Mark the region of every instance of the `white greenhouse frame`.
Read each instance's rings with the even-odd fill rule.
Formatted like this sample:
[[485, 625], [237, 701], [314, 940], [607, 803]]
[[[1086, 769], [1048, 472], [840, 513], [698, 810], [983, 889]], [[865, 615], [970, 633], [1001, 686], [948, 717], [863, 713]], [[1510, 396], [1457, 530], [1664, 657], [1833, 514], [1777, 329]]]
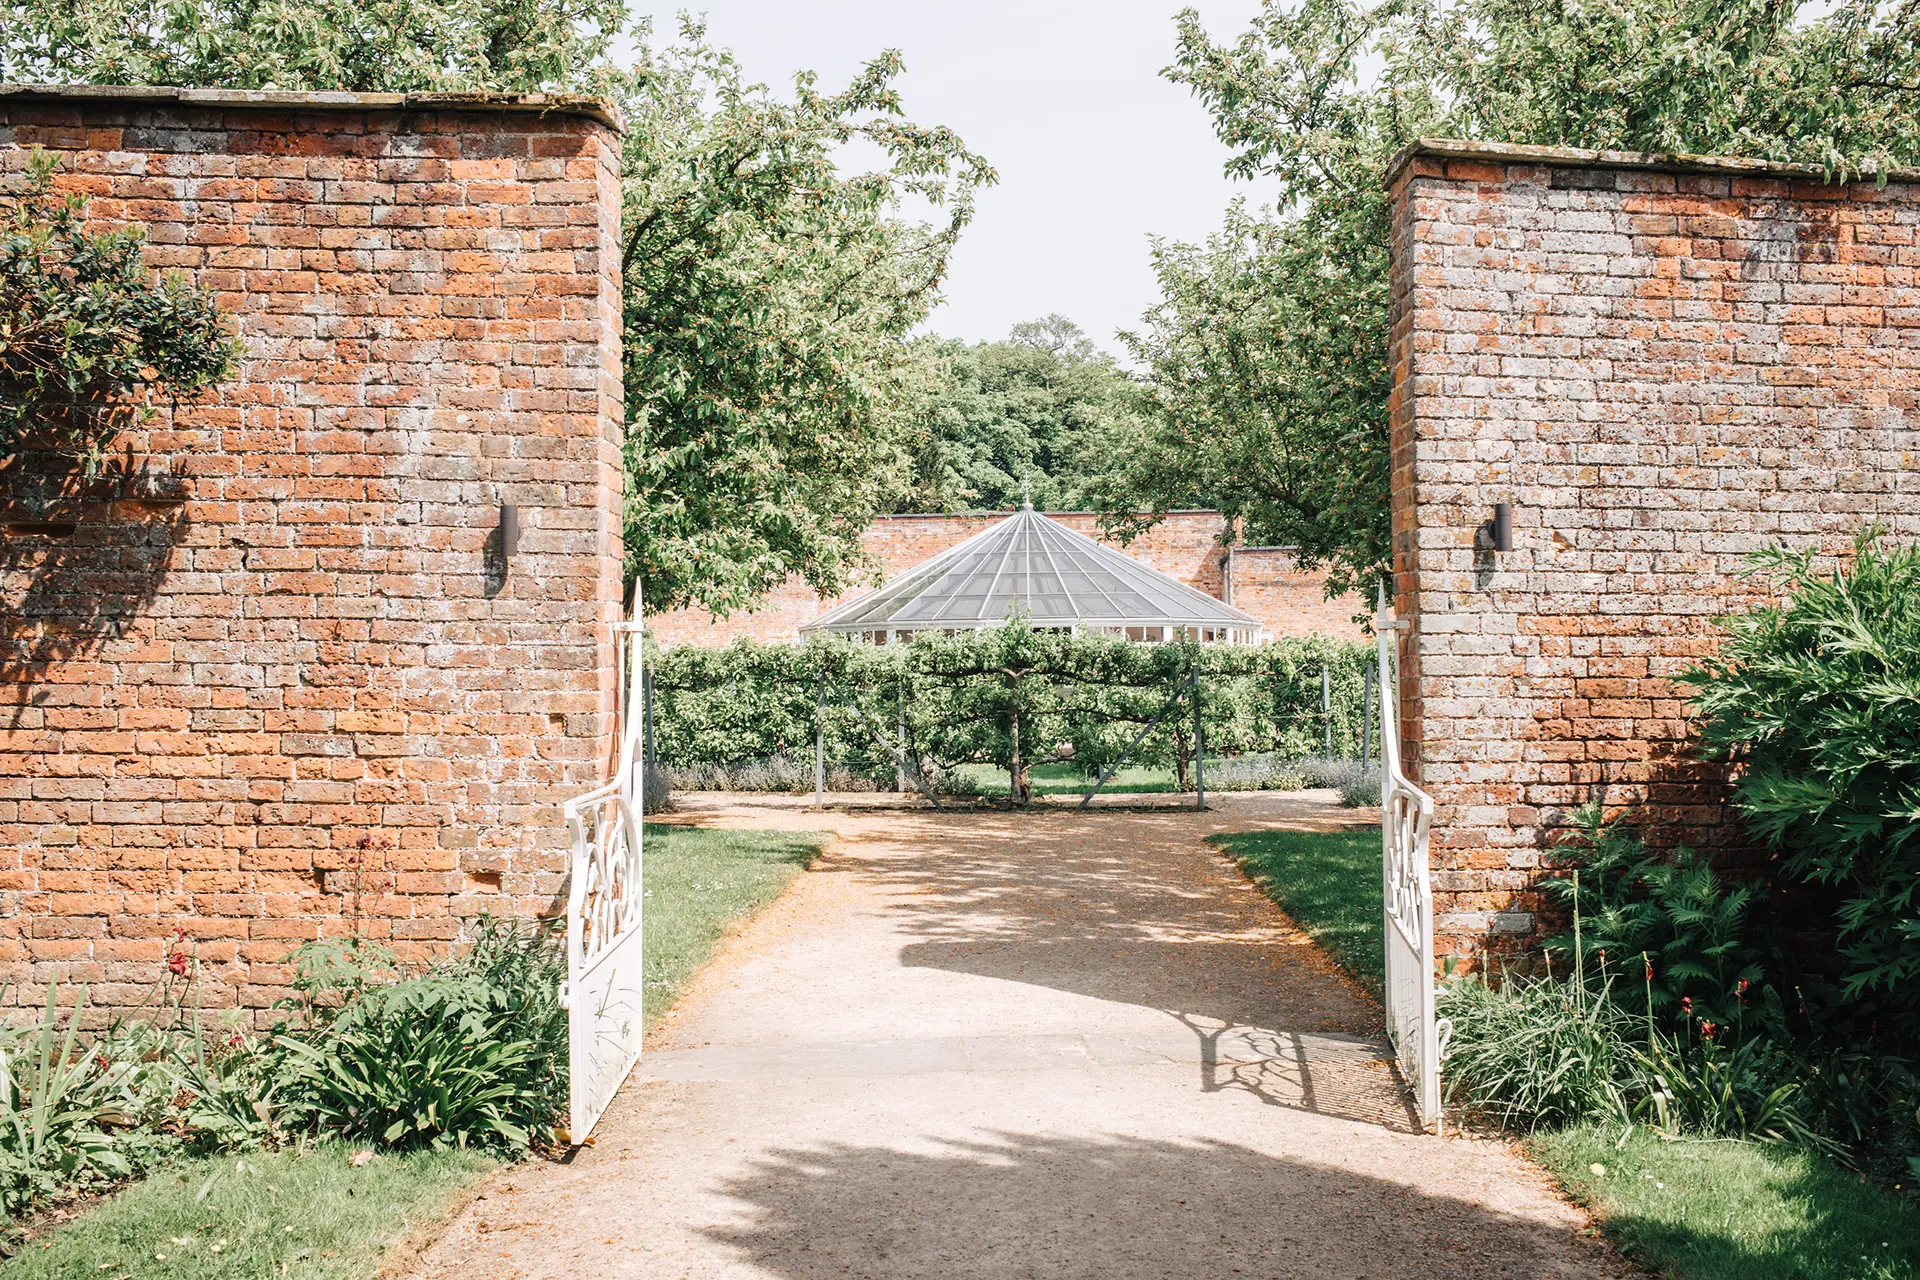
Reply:
[[831, 633], [877, 645], [905, 641], [922, 632], [950, 634], [998, 627], [1021, 615], [1037, 629], [1120, 637], [1148, 643], [1190, 639], [1203, 643], [1254, 644], [1261, 638], [1261, 623], [1255, 617], [1041, 514], [1028, 505], [1010, 517], [902, 573], [895, 581], [826, 612], [800, 628], [803, 635]]

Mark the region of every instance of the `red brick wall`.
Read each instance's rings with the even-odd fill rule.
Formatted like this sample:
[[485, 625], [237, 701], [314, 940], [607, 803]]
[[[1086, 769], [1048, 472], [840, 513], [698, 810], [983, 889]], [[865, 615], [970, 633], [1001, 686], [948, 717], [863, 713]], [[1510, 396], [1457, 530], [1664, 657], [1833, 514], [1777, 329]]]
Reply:
[[[1761, 601], [1765, 585], [1741, 575], [1747, 554], [1774, 541], [1840, 554], [1863, 525], [1879, 520], [1907, 538], [1920, 532], [1920, 366], [1914, 339], [1920, 331], [1920, 190], [1910, 174], [1888, 184], [1823, 185], [1803, 170], [1746, 162], [1675, 160], [1438, 143], [1412, 153], [1395, 176], [1393, 403], [1397, 604], [1412, 624], [1402, 646], [1406, 752], [1434, 800], [1436, 927], [1443, 951], [1466, 954], [1526, 937], [1540, 905], [1530, 887], [1566, 810], [1592, 798], [1634, 810], [1662, 840], [1737, 847], [1718, 776], [1689, 759], [1682, 671], [1715, 646], [1714, 618]], [[1476, 551], [1474, 529], [1501, 500], [1514, 504], [1512, 552]]]
[[1271, 547], [1236, 548], [1232, 554], [1230, 603], [1262, 620], [1265, 637], [1323, 635], [1344, 639], [1371, 640], [1371, 626], [1353, 619], [1373, 613], [1357, 595], [1349, 593], [1329, 600], [1325, 594], [1326, 572], [1300, 568], [1291, 549]]
[[[35, 1005], [52, 979], [88, 981], [100, 1006], [129, 1008], [149, 999], [176, 929], [192, 938], [208, 978], [206, 1002], [262, 1010], [284, 991], [283, 954], [297, 941], [353, 928], [357, 858], [361, 930], [413, 954], [449, 939], [476, 913], [549, 910], [565, 879], [565, 836], [556, 801], [593, 784], [609, 751], [613, 664], [607, 629], [619, 600], [618, 140], [603, 107], [532, 101], [109, 91], [0, 95], [0, 171], [16, 175], [36, 144], [62, 154], [61, 186], [90, 193], [94, 219], [148, 225], [150, 266], [182, 269], [219, 293], [247, 348], [241, 371], [212, 403], [161, 414], [123, 440], [113, 472], [95, 483], [34, 463], [0, 478], [0, 946], [13, 1000]], [[499, 502], [519, 504], [520, 553], [503, 567], [495, 532]]]
[[[1235, 552], [1233, 603], [1262, 620], [1268, 636], [1351, 633], [1349, 601], [1325, 602], [1323, 574], [1297, 572], [1285, 550], [1263, 548]], [[651, 634], [663, 645], [693, 644], [721, 646], [741, 636], [772, 643], [797, 642], [800, 627], [827, 609], [872, 588], [865, 583], [831, 600], [823, 600], [798, 579], [789, 579], [752, 612], [719, 619], [696, 607], [649, 618]], [[1216, 511], [1180, 511], [1171, 514], [1127, 545], [1108, 540], [1129, 555], [1209, 595], [1224, 599], [1224, 518]], [[1003, 514], [885, 516], [877, 519], [861, 539], [887, 580], [1006, 518]], [[1049, 517], [1090, 537], [1101, 537], [1097, 516], [1081, 513], [1048, 513]]]

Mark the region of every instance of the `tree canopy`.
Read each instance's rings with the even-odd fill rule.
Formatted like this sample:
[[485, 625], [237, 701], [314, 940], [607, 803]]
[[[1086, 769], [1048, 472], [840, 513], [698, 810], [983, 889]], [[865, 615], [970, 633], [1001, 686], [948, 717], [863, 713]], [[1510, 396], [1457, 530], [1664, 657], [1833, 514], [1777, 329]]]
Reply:
[[895, 506], [896, 511], [998, 510], [1018, 505], [1025, 496], [1042, 509], [1073, 510], [1089, 508], [1101, 476], [1116, 464], [1117, 442], [1138, 435], [1141, 391], [1138, 384], [1069, 320], [1058, 314], [1014, 326], [1007, 341], [971, 343], [940, 341], [931, 347], [943, 373], [927, 397], [914, 459], [912, 487]]
[[300, 0], [0, 0], [6, 37], [0, 44], [0, 82], [67, 82], [256, 89], [415, 92], [442, 91], [527, 91], [581, 87], [623, 24], [624, 0]]
[[0, 194], [0, 463], [17, 458], [23, 451], [41, 449], [80, 456], [92, 470], [110, 439], [147, 412], [142, 400], [152, 396], [180, 399], [199, 394], [232, 374], [241, 354], [214, 296], [173, 271], [153, 281], [144, 266], [145, 228], [136, 226], [97, 232], [87, 228], [87, 199], [83, 194], [54, 192], [55, 156], [35, 150], [19, 190]]
[[1153, 414], [1133, 468], [1102, 499], [1114, 523], [1127, 526], [1129, 509], [1211, 504], [1245, 518], [1249, 540], [1298, 545], [1304, 562], [1329, 566], [1331, 592], [1380, 576], [1388, 563], [1387, 344], [1388, 209], [1382, 184], [1389, 159], [1412, 139], [1432, 136], [1640, 151], [1732, 154], [1813, 163], [1839, 178], [1920, 161], [1920, 0], [1845, 0], [1826, 14], [1795, 0], [1270, 0], [1238, 40], [1214, 40], [1191, 9], [1179, 16], [1177, 57], [1165, 74], [1190, 88], [1213, 115], [1217, 135], [1234, 150], [1228, 172], [1273, 184], [1274, 205], [1259, 214], [1235, 204], [1221, 231], [1203, 246], [1158, 243], [1154, 257], [1165, 297], [1128, 341], [1151, 376]]
[[[908, 484], [913, 426], [939, 372], [910, 334], [932, 307], [953, 246], [972, 213], [974, 191], [995, 176], [951, 131], [906, 122], [893, 83], [903, 64], [894, 52], [873, 61], [840, 93], [821, 93], [811, 75], [798, 76], [790, 103], [743, 79], [731, 56], [707, 43], [700, 24], [685, 20], [678, 45], [641, 47], [637, 64], [619, 80], [627, 115], [624, 236], [629, 565], [641, 577], [650, 610], [694, 602], [722, 612], [745, 606], [793, 573], [825, 595], [837, 594], [863, 564], [858, 537]], [[843, 175], [837, 149], [856, 138], [879, 154], [881, 168]], [[930, 223], [907, 216], [912, 203], [937, 215]]]

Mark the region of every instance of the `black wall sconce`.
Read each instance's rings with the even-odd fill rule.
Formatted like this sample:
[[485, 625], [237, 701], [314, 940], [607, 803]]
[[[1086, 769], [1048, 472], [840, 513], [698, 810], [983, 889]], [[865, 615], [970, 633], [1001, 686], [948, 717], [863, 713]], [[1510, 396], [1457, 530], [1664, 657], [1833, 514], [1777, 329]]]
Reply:
[[1512, 550], [1512, 508], [1510, 503], [1495, 503], [1493, 519], [1484, 522], [1478, 527], [1476, 541], [1480, 548], [1497, 552], [1508, 552]]
[[503, 502], [499, 508], [499, 527], [501, 538], [501, 549], [503, 558], [510, 558], [516, 554], [520, 528], [517, 505]]

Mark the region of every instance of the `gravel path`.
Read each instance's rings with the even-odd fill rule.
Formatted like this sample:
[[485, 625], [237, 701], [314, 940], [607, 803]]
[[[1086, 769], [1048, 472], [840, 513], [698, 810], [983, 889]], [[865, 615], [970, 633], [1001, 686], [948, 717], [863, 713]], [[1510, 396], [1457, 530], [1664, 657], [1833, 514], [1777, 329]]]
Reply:
[[700, 825], [831, 829], [839, 838], [817, 866], [729, 945], [653, 1035], [639, 1069], [586, 1148], [566, 1165], [533, 1163], [501, 1173], [418, 1264], [416, 1280], [536, 1277], [1200, 1280], [1204, 1278], [1599, 1277], [1623, 1272], [1537, 1171], [1501, 1144], [1416, 1135], [1388, 1065], [1377, 1008], [1200, 837], [1214, 831], [1346, 825], [1357, 816], [1304, 796], [1223, 795], [1215, 812], [955, 814], [857, 804], [820, 814], [785, 799], [693, 798], [681, 819]]

